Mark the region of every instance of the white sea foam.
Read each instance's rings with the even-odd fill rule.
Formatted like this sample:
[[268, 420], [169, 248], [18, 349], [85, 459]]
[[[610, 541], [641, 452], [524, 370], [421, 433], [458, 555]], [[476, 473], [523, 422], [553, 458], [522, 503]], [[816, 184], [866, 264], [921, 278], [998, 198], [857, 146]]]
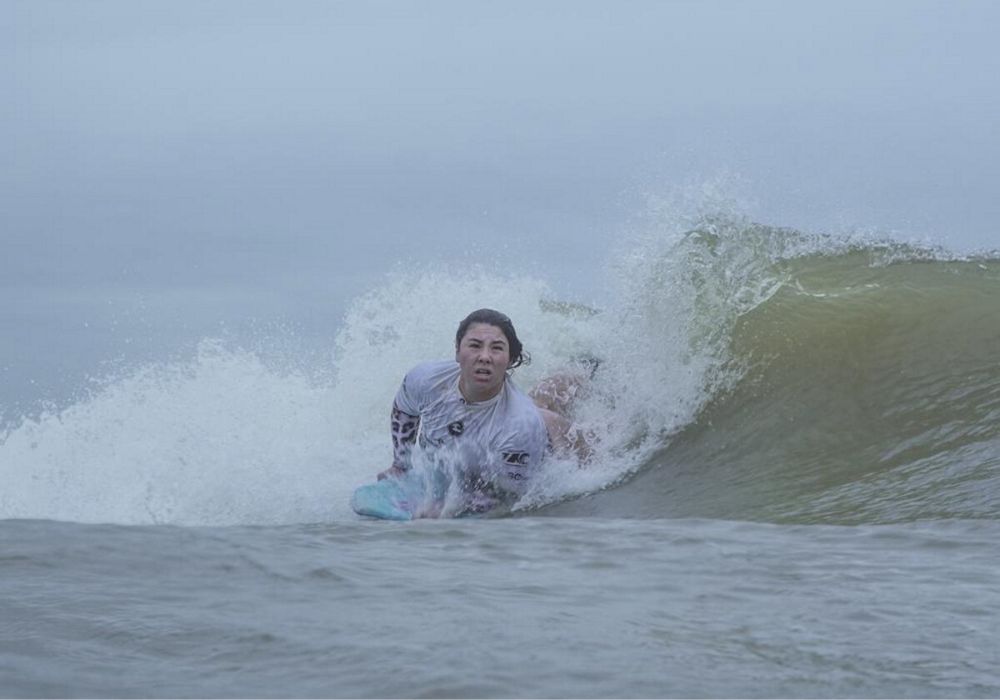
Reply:
[[[0, 468], [5, 486], [0, 499], [0, 517], [53, 519], [88, 522], [206, 524], [305, 522], [351, 517], [347, 503], [352, 489], [389, 465], [391, 454], [388, 437], [388, 410], [403, 373], [419, 360], [451, 356], [456, 322], [475, 307], [497, 307], [513, 317], [534, 362], [514, 372], [514, 380], [526, 390], [541, 377], [564, 368], [581, 354], [603, 358], [602, 373], [625, 358], [606, 335], [617, 326], [605, 315], [553, 309], [540, 303], [553, 295], [542, 281], [477, 272], [429, 270], [395, 273], [351, 306], [332, 353], [333, 379], [298, 369], [297, 357], [281, 362], [281, 350], [250, 351], [212, 340], [203, 341], [193, 357], [143, 366], [103, 379], [101, 387], [69, 407], [26, 420], [10, 430], [0, 445]], [[526, 502], [534, 504], [601, 487], [622, 472], [620, 461], [602, 459], [589, 470], [555, 466]], [[635, 407], [624, 397], [616, 406], [596, 401], [580, 407], [580, 421], [601, 433], [606, 457], [623, 446], [614, 436], [619, 423], [634, 423]]]

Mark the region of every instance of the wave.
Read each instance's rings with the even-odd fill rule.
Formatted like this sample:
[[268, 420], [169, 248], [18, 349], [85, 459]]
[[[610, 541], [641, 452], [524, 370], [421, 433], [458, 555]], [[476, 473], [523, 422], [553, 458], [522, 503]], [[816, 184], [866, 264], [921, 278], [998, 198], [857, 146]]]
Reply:
[[[712, 356], [718, 381], [694, 419], [672, 435], [638, 469], [634, 479], [617, 489], [549, 510], [553, 514], [596, 514], [620, 517], [706, 517], [784, 522], [877, 523], [950, 518], [996, 518], [1000, 512], [1000, 260], [994, 255], [957, 257], [941, 250], [886, 241], [842, 241], [730, 220], [711, 222], [685, 236], [671, 248], [670, 259], [682, 259], [693, 281], [688, 291], [696, 332], [689, 338], [697, 356]], [[668, 396], [673, 387], [662, 383], [656, 390]]]
[[701, 517], [789, 522], [889, 522], [942, 518], [995, 518], [1000, 508], [1000, 267], [997, 256], [959, 257], [942, 250], [887, 241], [824, 236], [755, 224], [739, 217], [716, 215], [684, 228], [654, 229], [632, 240], [609, 270], [611, 281], [599, 305], [561, 302], [543, 280], [477, 269], [433, 267], [396, 271], [350, 305], [330, 356], [309, 368], [278, 339], [269, 352], [206, 339], [192, 356], [140, 367], [103, 378], [97, 389], [71, 406], [23, 420], [0, 436], [0, 518], [42, 518], [90, 522], [204, 524], [317, 522], [353, 517], [347, 504], [352, 490], [389, 464], [388, 408], [403, 373], [419, 360], [450, 356], [456, 324], [469, 310], [489, 305], [510, 314], [535, 361], [513, 374], [524, 389], [584, 357], [601, 359], [587, 395], [575, 407], [573, 419], [597, 446], [590, 465], [551, 461], [514, 510], [531, 514], [618, 517]]

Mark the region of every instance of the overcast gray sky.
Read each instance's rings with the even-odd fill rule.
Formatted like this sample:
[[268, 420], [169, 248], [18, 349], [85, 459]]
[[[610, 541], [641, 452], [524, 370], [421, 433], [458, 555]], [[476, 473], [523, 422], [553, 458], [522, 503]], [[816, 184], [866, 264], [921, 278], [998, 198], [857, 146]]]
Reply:
[[[986, 195], [998, 185], [997, 144], [991, 130], [998, 117], [1000, 53], [992, 32], [1000, 25], [1000, 4], [985, 2], [630, 2], [618, 3], [91, 1], [4, 0], [2, 76], [5, 235], [32, 233], [50, 239], [93, 238], [116, 245], [127, 241], [168, 253], [185, 236], [256, 240], [260, 235], [342, 241], [355, 235], [408, 248], [401, 225], [466, 226], [466, 209], [551, 210], [567, 216], [646, 178], [680, 179], [730, 168], [749, 180], [766, 213], [803, 218], [803, 210], [843, 215], [857, 223], [953, 235], [933, 228], [947, 222], [967, 227], [962, 242], [989, 244], [997, 210]], [[806, 190], [798, 208], [782, 190], [790, 182]], [[18, 278], [24, 263], [3, 266], [6, 279]], [[170, 234], [170, 246], [150, 240]]]

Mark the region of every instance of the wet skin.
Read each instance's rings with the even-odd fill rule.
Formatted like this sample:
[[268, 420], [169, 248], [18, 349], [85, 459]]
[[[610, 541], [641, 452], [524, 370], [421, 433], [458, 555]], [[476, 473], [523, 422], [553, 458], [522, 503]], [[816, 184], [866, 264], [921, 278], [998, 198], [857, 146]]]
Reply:
[[465, 334], [460, 341], [456, 350], [456, 360], [460, 366], [459, 389], [466, 401], [473, 403], [489, 400], [499, 393], [503, 385], [510, 362], [509, 345], [505, 335], [500, 328], [486, 323], [475, 323], [470, 325]]

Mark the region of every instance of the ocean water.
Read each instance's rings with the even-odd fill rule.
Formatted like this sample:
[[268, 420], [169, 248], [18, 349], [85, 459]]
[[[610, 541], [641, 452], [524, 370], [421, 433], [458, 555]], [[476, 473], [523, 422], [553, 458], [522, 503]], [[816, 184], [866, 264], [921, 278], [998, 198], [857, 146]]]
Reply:
[[[433, 264], [398, 269], [351, 300], [328, 355], [308, 356], [273, 334], [254, 345], [207, 337], [190, 352], [115, 368], [64, 398], [6, 418], [0, 440], [0, 696], [482, 697], [996, 697], [1000, 686], [1000, 257], [866, 235], [824, 235], [762, 224], [722, 211], [683, 226], [652, 226], [623, 245], [608, 265], [606, 294], [598, 305], [565, 302], [543, 277]], [[449, 355], [456, 321], [480, 305], [509, 313], [535, 360], [512, 376], [524, 388], [589, 356], [601, 363], [572, 417], [597, 445], [591, 464], [550, 462], [509, 514], [477, 520], [369, 521], [350, 512], [349, 494], [390, 462], [387, 410], [402, 374], [418, 360]]]

